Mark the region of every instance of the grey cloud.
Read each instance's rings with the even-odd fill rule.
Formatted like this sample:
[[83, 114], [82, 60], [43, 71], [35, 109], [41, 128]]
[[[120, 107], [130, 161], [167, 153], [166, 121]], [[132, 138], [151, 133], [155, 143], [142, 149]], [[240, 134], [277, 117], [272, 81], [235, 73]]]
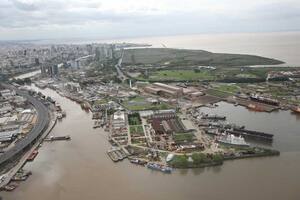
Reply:
[[[90, 2], [78, 1], [77, 4], [71, 4], [72, 0], [33, 1], [36, 3], [24, 3], [24, 1], [16, 0], [0, 0], [0, 29], [13, 32], [18, 30], [27, 29], [32, 31], [41, 32], [46, 26], [45, 37], [49, 34], [50, 30], [62, 29], [66, 32], [61, 32], [62, 35], [67, 35], [74, 32], [66, 31], [69, 27], [86, 27], [83, 29], [78, 29], [76, 34], [81, 35], [92, 34], [106, 36], [122, 36], [128, 36], [159, 35], [210, 32], [225, 32], [270, 31], [296, 29], [300, 29], [300, 9], [299, 4], [295, 5], [290, 3], [272, 3], [250, 9], [246, 12], [239, 12], [233, 16], [231, 13], [214, 13], [210, 11], [206, 12], [205, 10], [192, 12], [183, 8], [181, 12], [165, 13], [147, 14], [147, 11], [158, 11], [154, 8], [145, 8], [140, 10], [140, 12], [117, 12], [102, 10], [97, 8], [101, 7], [101, 2], [95, 1]], [[103, 30], [101, 23], [108, 24]]]
[[11, 0], [11, 1], [14, 5], [15, 7], [21, 10], [28, 11], [33, 11], [37, 9], [37, 6], [35, 4], [31, 3], [27, 3], [17, 0]]

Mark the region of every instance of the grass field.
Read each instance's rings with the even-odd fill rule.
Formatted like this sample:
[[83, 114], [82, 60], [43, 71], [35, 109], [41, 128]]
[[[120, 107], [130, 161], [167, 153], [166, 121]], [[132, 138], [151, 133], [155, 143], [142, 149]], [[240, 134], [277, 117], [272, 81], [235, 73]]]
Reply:
[[130, 126], [129, 129], [131, 135], [135, 135], [144, 136], [144, 134], [143, 127], [140, 125], [136, 125], [138, 126]]
[[232, 84], [221, 84], [223, 85], [219, 85], [215, 87], [214, 88], [214, 89], [222, 92], [226, 92], [235, 94], [236, 93], [240, 90], [240, 87], [236, 85]]
[[258, 56], [237, 54], [230, 54], [214, 53], [206, 51], [200, 50], [175, 49], [167, 48], [140, 48], [138, 49], [126, 49], [124, 54], [123, 63], [125, 65], [140, 65], [154, 64], [158, 66], [162, 65], [175, 66], [193, 66], [197, 65], [222, 66], [236, 66], [259, 65], [263, 65], [282, 64], [282, 62], [277, 60]]
[[206, 93], [210, 95], [222, 98], [226, 98], [231, 95], [230, 93], [217, 90], [213, 89], [210, 89], [206, 90]]
[[126, 108], [132, 111], [150, 110], [161, 110], [173, 108], [171, 106], [165, 103], [155, 104], [155, 105], [149, 102], [145, 99], [142, 97], [136, 97], [134, 98], [130, 98], [132, 99], [123, 102], [122, 105]]
[[130, 114], [129, 113], [128, 118], [129, 125], [140, 125], [142, 123], [141, 120], [139, 113], [132, 113], [134, 114]]
[[195, 139], [195, 135], [192, 133], [177, 133], [173, 135], [173, 140], [177, 143], [187, 142], [191, 142]]
[[206, 70], [196, 72], [193, 70], [162, 70], [154, 72], [149, 76], [149, 80], [155, 81], [155, 80], [159, 81], [160, 80], [166, 80], [179, 81], [183, 81], [187, 80], [187, 81], [206, 80], [213, 80], [214, 78], [210, 71]]

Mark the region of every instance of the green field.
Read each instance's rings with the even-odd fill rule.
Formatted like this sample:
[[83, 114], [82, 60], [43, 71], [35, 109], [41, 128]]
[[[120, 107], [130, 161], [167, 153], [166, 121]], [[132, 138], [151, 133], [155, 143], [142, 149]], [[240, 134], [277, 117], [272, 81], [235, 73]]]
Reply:
[[135, 135], [144, 136], [144, 134], [143, 127], [140, 125], [136, 125], [138, 126], [130, 126], [129, 129], [131, 135]]
[[193, 70], [159, 70], [161, 71], [156, 71], [150, 74], [149, 79], [147, 80], [156, 81], [166, 80], [179, 81], [183, 81], [187, 80], [188, 81], [207, 80], [212, 80], [214, 79], [214, 75], [209, 71], [208, 70], [204, 70], [197, 72], [196, 72]]
[[206, 93], [210, 95], [222, 98], [226, 98], [231, 95], [230, 93], [217, 90], [213, 89], [210, 89], [206, 90]]
[[162, 102], [159, 104], [153, 104], [147, 101], [145, 98], [141, 97], [134, 97], [136, 98], [132, 98], [123, 102], [122, 105], [129, 110], [134, 111], [151, 110], [162, 110], [169, 109], [173, 108], [171, 106], [167, 104]]
[[173, 140], [177, 143], [187, 142], [191, 142], [195, 140], [195, 135], [192, 133], [177, 133], [173, 135]]
[[140, 125], [141, 123], [141, 119], [139, 113], [132, 113], [134, 114], [129, 114], [128, 117], [128, 121], [129, 125]]
[[282, 64], [283, 62], [273, 59], [257, 56], [252, 55], [234, 54], [230, 54], [214, 53], [206, 51], [200, 50], [174, 49], [168, 48], [141, 48], [137, 49], [126, 49], [124, 54], [123, 61], [123, 65], [145, 65], [150, 64], [159, 66], [163, 65], [172, 66], [194, 66], [198, 65], [211, 66], [240, 66], [259, 65], [263, 65]]
[[221, 84], [223, 85], [219, 85], [215, 87], [214, 88], [214, 89], [222, 92], [234, 93], [234, 94], [238, 92], [240, 89], [240, 87], [234, 84]]

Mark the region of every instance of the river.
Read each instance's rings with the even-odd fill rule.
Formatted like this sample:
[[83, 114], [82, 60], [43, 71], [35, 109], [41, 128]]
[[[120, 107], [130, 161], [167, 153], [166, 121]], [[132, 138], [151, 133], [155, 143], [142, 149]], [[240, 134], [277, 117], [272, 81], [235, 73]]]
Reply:
[[[45, 142], [41, 148], [34, 162], [26, 164], [25, 168], [32, 171], [33, 175], [13, 192], [9, 193], [1, 192], [5, 200], [96, 200], [100, 199], [111, 200], [123, 199], [128, 200], [152, 199], [159, 200], [193, 200], [197, 199], [210, 200], [233, 200], [237, 199], [250, 200], [280, 200], [284, 199], [295, 200], [300, 200], [300, 193], [299, 189], [300, 181], [299, 171], [300, 167], [300, 127], [299, 118], [285, 111], [270, 113], [260, 113], [250, 112], [243, 108], [224, 103], [212, 111], [219, 114], [225, 114], [229, 117], [229, 121], [236, 121], [251, 128], [256, 127], [256, 129], [275, 133], [274, 147], [282, 151], [280, 157], [270, 157], [228, 161], [222, 166], [190, 170], [175, 170], [173, 174], [168, 175], [152, 171], [142, 167], [133, 165], [126, 161], [119, 163], [114, 163], [106, 156], [106, 151], [110, 146], [107, 140], [107, 133], [100, 129], [92, 129], [91, 113], [84, 112], [79, 105], [59, 95], [51, 89], [41, 90], [45, 95], [50, 96], [61, 104], [62, 108], [67, 111], [67, 117], [57, 124], [50, 135], [71, 135], [72, 141], [61, 141], [49, 143]], [[40, 90], [33, 86], [34, 89]]]

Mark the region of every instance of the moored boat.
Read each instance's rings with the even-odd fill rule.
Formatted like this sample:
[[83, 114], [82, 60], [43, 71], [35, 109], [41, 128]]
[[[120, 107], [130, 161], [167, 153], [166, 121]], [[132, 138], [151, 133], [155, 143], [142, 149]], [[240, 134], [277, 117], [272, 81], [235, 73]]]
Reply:
[[149, 163], [145, 166], [147, 166], [147, 168], [154, 170], [160, 171], [164, 173], [171, 173], [173, 169], [170, 167], [165, 166], [160, 164], [154, 163]]
[[129, 161], [134, 164], [145, 166], [148, 162], [146, 161], [135, 158], [136, 159], [130, 159]]
[[249, 146], [249, 144], [245, 142], [244, 138], [241, 136], [236, 136], [232, 134], [226, 134], [224, 135], [218, 136], [217, 139], [218, 142], [223, 144], [235, 146]]
[[27, 161], [33, 161], [37, 155], [38, 153], [38, 151], [36, 150], [34, 150], [27, 159]]
[[260, 105], [250, 103], [250, 104], [247, 105], [247, 107], [250, 111], [251, 110], [258, 112], [262, 112], [266, 111], [262, 108], [264, 107], [258, 106]]
[[295, 113], [300, 114], [300, 106], [293, 106], [292, 108], [291, 106], [291, 111]]

